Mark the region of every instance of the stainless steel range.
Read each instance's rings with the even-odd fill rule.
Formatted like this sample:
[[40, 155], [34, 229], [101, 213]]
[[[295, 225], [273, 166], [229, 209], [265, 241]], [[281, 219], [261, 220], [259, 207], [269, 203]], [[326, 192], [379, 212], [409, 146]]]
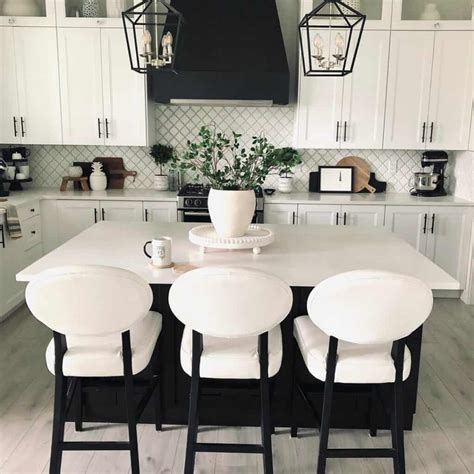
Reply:
[[[208, 207], [208, 197], [210, 186], [201, 184], [187, 184], [178, 191], [178, 222], [211, 222]], [[252, 223], [263, 223], [263, 217], [264, 201], [262, 189], [259, 188], [255, 191], [256, 195], [256, 206], [255, 213]]]

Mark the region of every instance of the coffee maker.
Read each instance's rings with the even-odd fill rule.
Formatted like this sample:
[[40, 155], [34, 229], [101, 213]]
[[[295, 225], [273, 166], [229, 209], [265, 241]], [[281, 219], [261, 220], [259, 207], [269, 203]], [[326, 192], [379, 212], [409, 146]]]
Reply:
[[[424, 171], [414, 173], [414, 186], [411, 191], [412, 195], [429, 197], [442, 196], [446, 196], [445, 183], [446, 176], [445, 175], [446, 168], [448, 161], [448, 154], [444, 151], [427, 151], [422, 154], [421, 165]], [[431, 167], [430, 171], [425, 171], [427, 167]]]

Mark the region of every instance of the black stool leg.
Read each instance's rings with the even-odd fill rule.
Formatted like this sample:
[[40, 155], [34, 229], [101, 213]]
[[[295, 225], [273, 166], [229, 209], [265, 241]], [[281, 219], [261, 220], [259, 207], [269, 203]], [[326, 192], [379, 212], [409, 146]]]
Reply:
[[155, 427], [156, 431], [160, 431], [162, 430], [161, 409], [161, 384], [159, 379], [156, 387], [155, 388], [154, 398], [155, 412]]
[[53, 429], [51, 449], [50, 468], [49, 470], [50, 474], [59, 474], [61, 470], [62, 454], [62, 450], [60, 446], [64, 439], [65, 417], [67, 381], [61, 372], [55, 375], [54, 415], [53, 416]]
[[330, 424], [331, 408], [332, 403], [335, 373], [337, 358], [337, 348], [338, 340], [331, 336], [329, 343], [329, 347], [327, 359], [326, 373], [326, 377], [324, 389], [323, 408], [321, 420], [319, 452], [317, 471], [318, 474], [324, 474], [326, 469], [327, 454], [329, 433]]
[[296, 409], [297, 387], [298, 382], [297, 379], [295, 364], [296, 357], [297, 343], [293, 337], [292, 351], [292, 355], [291, 353], [293, 364], [292, 362], [293, 375], [292, 379], [291, 398], [290, 402], [291, 404], [291, 423], [290, 436], [293, 438], [297, 438], [298, 434], [298, 428], [296, 420]]
[[370, 406], [369, 417], [369, 433], [371, 437], [376, 437], [377, 435], [376, 415], [377, 393], [377, 389], [376, 385], [372, 385], [371, 394]]
[[272, 426], [270, 414], [270, 400], [269, 391], [268, 368], [268, 333], [265, 333], [259, 336], [259, 348], [260, 370], [261, 419], [261, 428], [263, 451], [263, 456], [264, 474], [273, 474], [273, 464], [271, 438]]
[[393, 397], [393, 406], [391, 415], [392, 437], [392, 445], [396, 452], [394, 459], [394, 472], [397, 474], [405, 474], [406, 471], [405, 466], [404, 439], [403, 418], [403, 374], [404, 360], [405, 340], [395, 341], [392, 348], [392, 356], [394, 360], [396, 373], [395, 378]]
[[200, 375], [199, 373], [200, 359], [202, 351], [202, 334], [201, 334], [193, 330], [193, 337], [192, 350], [193, 354], [192, 359], [192, 372], [189, 409], [186, 453], [184, 474], [193, 474], [194, 470], [196, 450], [196, 446], [198, 434], [198, 421], [199, 415], [198, 410], [199, 406], [200, 386]]
[[138, 440], [137, 433], [135, 405], [133, 380], [131, 347], [130, 340], [130, 331], [122, 333], [123, 359], [125, 385], [126, 407], [127, 417], [130, 447], [131, 469], [132, 474], [139, 474], [140, 470], [139, 465]]
[[83, 431], [83, 399], [82, 382], [81, 378], [77, 378], [76, 381], [77, 403], [77, 408], [75, 424], [75, 430], [79, 432]]

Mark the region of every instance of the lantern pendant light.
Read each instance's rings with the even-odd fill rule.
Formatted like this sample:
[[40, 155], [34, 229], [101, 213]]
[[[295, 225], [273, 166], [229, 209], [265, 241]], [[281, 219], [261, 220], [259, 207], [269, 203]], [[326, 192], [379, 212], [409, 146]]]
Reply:
[[323, 2], [303, 17], [299, 25], [299, 38], [304, 76], [343, 76], [352, 73], [358, 51], [367, 15], [362, 14], [353, 8], [339, 0], [324, 0]]

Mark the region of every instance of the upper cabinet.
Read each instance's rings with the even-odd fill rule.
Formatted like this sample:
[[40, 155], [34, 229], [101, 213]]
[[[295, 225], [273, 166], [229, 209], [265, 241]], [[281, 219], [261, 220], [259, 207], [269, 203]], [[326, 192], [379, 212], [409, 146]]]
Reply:
[[0, 25], [23, 26], [54, 26], [56, 22], [55, 13], [55, 0], [0, 0]]
[[366, 15], [366, 29], [376, 29], [374, 30], [390, 29], [392, 10], [392, 0], [360, 0], [360, 6], [359, 11]]
[[147, 146], [147, 115], [145, 77], [132, 71], [128, 61], [128, 55], [123, 31], [116, 29], [86, 28], [58, 28], [61, 89], [61, 98], [63, 110], [63, 144], [87, 145]]
[[473, 6], [470, 0], [393, 0], [392, 29], [399, 30], [403, 29], [408, 30], [472, 30], [472, 14]]
[[123, 28], [121, 12], [133, 6], [135, 0], [56, 0], [56, 6], [57, 22], [58, 26], [75, 27], [92, 27]]
[[42, 28], [24, 27], [0, 27], [0, 63], [1, 67], [0, 96], [2, 105], [0, 113], [0, 143], [45, 144], [62, 144], [58, 64], [56, 29], [49, 27]]
[[472, 50], [471, 31], [412, 31], [392, 31], [387, 96], [387, 105], [385, 125], [384, 148], [393, 149], [433, 149], [464, 150], [468, 148], [470, 119], [472, 99]]

